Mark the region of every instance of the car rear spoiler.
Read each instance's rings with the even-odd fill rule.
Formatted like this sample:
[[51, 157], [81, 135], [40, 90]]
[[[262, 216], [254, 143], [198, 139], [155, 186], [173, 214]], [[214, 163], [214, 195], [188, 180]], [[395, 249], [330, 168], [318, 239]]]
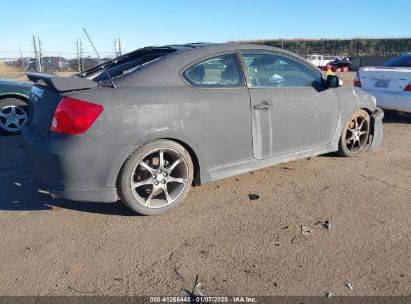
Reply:
[[49, 74], [45, 73], [29, 72], [30, 73], [26, 73], [28, 79], [36, 83], [42, 84], [41, 82], [45, 83], [49, 87], [57, 91], [62, 92], [80, 90], [92, 88], [99, 86], [97, 83], [91, 80], [83, 78], [71, 77], [63, 77]]

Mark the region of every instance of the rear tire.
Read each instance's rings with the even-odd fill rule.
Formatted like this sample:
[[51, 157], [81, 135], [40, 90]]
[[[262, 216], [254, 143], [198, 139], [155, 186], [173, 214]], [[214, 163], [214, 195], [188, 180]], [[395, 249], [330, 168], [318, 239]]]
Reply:
[[155, 140], [144, 145], [139, 148], [127, 159], [120, 172], [118, 180], [118, 194], [123, 203], [131, 209], [136, 212], [143, 215], [155, 215], [166, 211], [178, 205], [185, 197], [190, 190], [194, 175], [193, 168], [193, 164], [189, 153], [180, 145], [175, 142], [168, 140]]
[[340, 138], [338, 154], [345, 157], [351, 157], [356, 156], [365, 151], [366, 151], [369, 145], [370, 127], [370, 117], [368, 113], [364, 110], [358, 110], [352, 115], [350, 119], [346, 124], [342, 132], [341, 138]]
[[9, 135], [13, 135], [20, 134], [23, 126], [28, 120], [28, 105], [23, 101], [19, 99], [15, 98], [7, 98], [0, 100], [0, 133]]

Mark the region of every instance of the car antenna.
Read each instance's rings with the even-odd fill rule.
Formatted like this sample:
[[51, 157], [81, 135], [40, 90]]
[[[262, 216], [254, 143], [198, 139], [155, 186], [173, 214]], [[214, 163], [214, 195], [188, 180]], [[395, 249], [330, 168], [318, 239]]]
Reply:
[[[95, 52], [99, 60], [100, 65], [101, 64], [103, 63], [100, 56], [93, 43], [88, 33], [84, 27], [83, 28], [83, 29], [87, 37]], [[113, 87], [113, 88], [117, 88], [117, 87], [114, 82], [107, 70], [105, 71]]]

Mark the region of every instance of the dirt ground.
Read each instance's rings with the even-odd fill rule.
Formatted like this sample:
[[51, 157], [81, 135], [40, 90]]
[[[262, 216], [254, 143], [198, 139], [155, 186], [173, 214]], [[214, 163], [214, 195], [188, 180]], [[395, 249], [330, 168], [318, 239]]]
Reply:
[[[2, 63], [0, 61], [0, 79], [13, 80], [22, 81], [26, 81], [28, 82], [27, 76], [24, 74], [27, 72], [20, 68], [16, 68]], [[57, 75], [66, 76], [70, 76], [76, 73], [74, 72], [56, 72]]]
[[[159, 216], [143, 217], [134, 215], [121, 204], [83, 203], [51, 199], [43, 185], [32, 178], [25, 164], [21, 138], [17, 136], [0, 136], [0, 295], [184, 295], [184, 289], [192, 289], [197, 274], [204, 295], [323, 295], [327, 292], [337, 295], [411, 295], [411, 245], [410, 240], [411, 208], [411, 117], [389, 113], [384, 122], [385, 137], [381, 150], [352, 159], [328, 155], [286, 163], [194, 188], [182, 204], [170, 212]], [[257, 194], [259, 199], [250, 201], [249, 194]], [[331, 224], [328, 230], [322, 226], [326, 220]], [[302, 234], [302, 228], [311, 232]]]

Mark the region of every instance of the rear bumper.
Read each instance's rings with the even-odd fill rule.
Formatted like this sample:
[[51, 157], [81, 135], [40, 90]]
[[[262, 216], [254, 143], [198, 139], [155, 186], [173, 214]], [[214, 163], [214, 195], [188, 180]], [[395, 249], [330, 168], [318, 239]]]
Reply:
[[114, 146], [105, 146], [96, 142], [87, 135], [75, 136], [68, 136], [56, 133], [52, 134], [46, 138], [37, 137], [31, 134], [29, 127], [24, 127], [22, 132], [27, 162], [34, 175], [48, 186], [50, 193], [55, 196], [77, 201], [102, 202], [113, 202], [117, 201], [117, 194], [113, 177], [113, 167], [120, 153], [121, 148]]
[[64, 198], [69, 200], [87, 202], [94, 202], [109, 203], [117, 201], [117, 195], [116, 188], [110, 188], [88, 189], [71, 189], [67, 188], [63, 190], [59, 190], [51, 188], [50, 187], [49, 192], [51, 196], [59, 198]]
[[384, 116], [384, 111], [379, 108], [377, 108], [375, 112], [371, 115], [371, 124], [372, 128], [371, 130], [372, 140], [370, 145], [369, 150], [374, 151], [378, 149], [381, 146], [383, 138], [383, 125], [382, 120]]
[[394, 110], [411, 113], [411, 92], [401, 92], [397, 93], [368, 90], [363, 90], [366, 92], [376, 97], [377, 102], [377, 106], [383, 109], [390, 110]]

